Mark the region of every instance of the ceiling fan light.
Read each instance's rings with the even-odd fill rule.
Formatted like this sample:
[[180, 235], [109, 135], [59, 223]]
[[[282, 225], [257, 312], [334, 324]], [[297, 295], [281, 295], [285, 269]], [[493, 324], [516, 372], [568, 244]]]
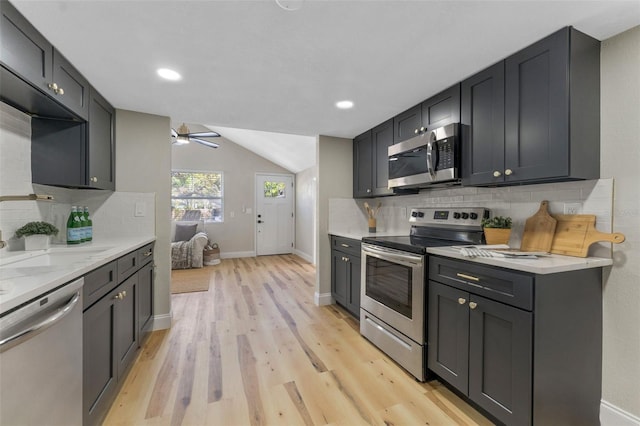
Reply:
[[174, 144], [177, 145], [184, 145], [189, 143], [190, 142], [188, 137], [179, 135], [180, 136], [177, 136], [175, 141]]

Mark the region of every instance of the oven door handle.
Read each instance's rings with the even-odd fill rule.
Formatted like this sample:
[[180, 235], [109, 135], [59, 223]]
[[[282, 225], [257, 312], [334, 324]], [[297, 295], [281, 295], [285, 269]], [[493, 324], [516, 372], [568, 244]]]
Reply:
[[411, 267], [423, 264], [423, 256], [400, 252], [395, 250], [391, 250], [375, 246], [362, 244], [362, 251], [363, 255], [370, 256]]

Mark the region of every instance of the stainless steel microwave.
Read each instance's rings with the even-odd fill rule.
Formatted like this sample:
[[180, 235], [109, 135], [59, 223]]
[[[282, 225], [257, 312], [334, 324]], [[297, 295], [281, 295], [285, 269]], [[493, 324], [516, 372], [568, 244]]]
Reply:
[[460, 171], [461, 167], [460, 156], [459, 124], [455, 123], [426, 132], [420, 134], [410, 139], [388, 147], [389, 165], [389, 177], [388, 184], [389, 188], [422, 188], [441, 183], [455, 184], [460, 182]]

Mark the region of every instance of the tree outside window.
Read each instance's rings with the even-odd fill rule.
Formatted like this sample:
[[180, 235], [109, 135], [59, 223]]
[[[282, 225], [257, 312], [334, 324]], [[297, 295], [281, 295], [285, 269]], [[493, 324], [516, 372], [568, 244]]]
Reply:
[[222, 172], [203, 172], [181, 171], [172, 171], [172, 190], [171, 194], [172, 212], [172, 218], [175, 220], [181, 220], [187, 211], [199, 211], [201, 219], [207, 222], [223, 222], [223, 177]]

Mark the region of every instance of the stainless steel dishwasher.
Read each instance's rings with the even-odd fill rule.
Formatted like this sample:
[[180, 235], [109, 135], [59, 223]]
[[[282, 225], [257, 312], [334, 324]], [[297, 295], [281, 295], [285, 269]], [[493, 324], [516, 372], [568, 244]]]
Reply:
[[0, 317], [0, 425], [61, 425], [70, 426], [82, 424], [82, 373], [83, 369], [82, 346], [82, 288], [84, 280], [81, 278], [47, 294], [43, 295]]

